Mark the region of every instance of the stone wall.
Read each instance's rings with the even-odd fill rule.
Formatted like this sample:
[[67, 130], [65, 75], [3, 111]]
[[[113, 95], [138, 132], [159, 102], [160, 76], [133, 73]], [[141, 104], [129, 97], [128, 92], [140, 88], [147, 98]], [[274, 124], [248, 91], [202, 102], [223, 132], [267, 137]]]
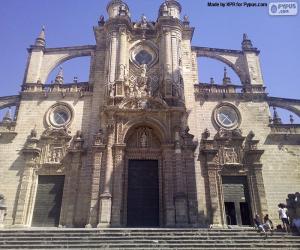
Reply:
[[89, 122], [91, 100], [90, 96], [71, 98], [72, 97], [63, 99], [60, 97], [54, 96], [47, 98], [35, 94], [24, 96], [20, 104], [15, 131], [17, 134], [15, 138], [11, 141], [5, 141], [5, 137], [0, 137], [0, 160], [1, 164], [0, 173], [1, 178], [0, 187], [1, 193], [5, 196], [8, 209], [5, 224], [12, 224], [14, 218], [17, 201], [18, 190], [20, 182], [20, 178], [25, 164], [23, 155], [22, 154], [22, 149], [31, 130], [36, 128], [38, 139], [46, 129], [45, 118], [45, 114], [52, 105], [58, 102], [63, 102], [68, 104], [74, 109], [74, 118], [69, 128], [71, 137], [75, 135], [77, 130], [83, 131], [83, 136], [85, 136], [89, 129]]

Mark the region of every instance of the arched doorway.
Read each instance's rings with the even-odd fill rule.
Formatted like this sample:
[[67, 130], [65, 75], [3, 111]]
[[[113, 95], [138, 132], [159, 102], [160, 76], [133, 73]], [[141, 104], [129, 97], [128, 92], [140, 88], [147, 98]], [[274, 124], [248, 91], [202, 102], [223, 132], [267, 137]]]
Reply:
[[124, 206], [124, 217], [125, 225], [129, 227], [157, 227], [162, 225], [162, 219], [163, 215], [162, 210], [162, 191], [161, 187], [162, 179], [162, 163], [161, 158], [162, 154], [161, 145], [161, 141], [156, 130], [151, 127], [146, 125], [147, 126], [138, 126], [130, 129], [126, 141], [125, 159]]

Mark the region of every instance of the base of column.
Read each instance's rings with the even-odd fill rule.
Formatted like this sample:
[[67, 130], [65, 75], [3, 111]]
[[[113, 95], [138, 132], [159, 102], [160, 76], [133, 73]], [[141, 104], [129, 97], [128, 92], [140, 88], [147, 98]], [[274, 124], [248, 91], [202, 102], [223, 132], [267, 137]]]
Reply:
[[166, 209], [166, 217], [165, 226], [168, 227], [175, 227], [175, 209], [174, 207], [170, 207]]
[[109, 193], [104, 193], [100, 195], [100, 199], [99, 214], [99, 222], [97, 226], [100, 225], [100, 227], [109, 227], [111, 223], [111, 211], [112, 199], [112, 195]]
[[188, 213], [187, 204], [186, 195], [182, 194], [177, 194], [175, 198], [176, 218], [176, 227], [177, 225], [181, 227], [183, 226], [187, 226], [188, 224]]
[[110, 223], [99, 223], [97, 226], [97, 228], [110, 228], [111, 227]]

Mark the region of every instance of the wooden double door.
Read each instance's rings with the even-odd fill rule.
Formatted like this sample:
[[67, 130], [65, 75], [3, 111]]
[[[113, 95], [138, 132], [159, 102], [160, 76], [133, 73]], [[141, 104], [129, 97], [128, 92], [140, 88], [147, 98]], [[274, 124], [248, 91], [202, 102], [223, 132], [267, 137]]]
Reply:
[[159, 183], [158, 160], [129, 160], [128, 169], [127, 211], [127, 227], [159, 227]]
[[34, 227], [53, 227], [59, 225], [60, 214], [62, 201], [64, 182], [64, 175], [39, 175], [38, 178], [38, 185], [33, 214], [32, 225]]

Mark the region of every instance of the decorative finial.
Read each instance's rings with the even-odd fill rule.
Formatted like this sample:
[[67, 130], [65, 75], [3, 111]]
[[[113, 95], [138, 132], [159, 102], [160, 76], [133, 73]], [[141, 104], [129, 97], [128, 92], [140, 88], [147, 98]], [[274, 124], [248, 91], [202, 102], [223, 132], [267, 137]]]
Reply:
[[143, 13], [141, 16], [141, 21], [140, 21], [142, 29], [143, 28], [147, 28], [147, 18]]
[[59, 70], [59, 71], [55, 79], [55, 83], [53, 84], [63, 84], [64, 82], [63, 73], [63, 69], [60, 65]]
[[246, 33], [243, 34], [242, 48], [243, 50], [252, 49], [253, 49], [253, 46], [252, 41], [251, 41]]
[[190, 23], [189, 18], [189, 16], [185, 15], [184, 14], [183, 21], [183, 25], [186, 27], [188, 27]]
[[6, 112], [4, 117], [3, 118], [2, 122], [8, 123], [12, 122], [12, 118], [11, 109], [9, 106], [9, 108]]
[[230, 77], [227, 76], [227, 69], [228, 68], [224, 67], [224, 72], [223, 83], [224, 85], [231, 84], [231, 81]]
[[122, 3], [119, 8], [119, 15], [122, 16], [126, 16], [127, 15], [127, 11], [126, 6], [124, 3]]
[[30, 138], [36, 138], [37, 137], [36, 124], [35, 127], [31, 130], [30, 134]]
[[102, 14], [99, 18], [98, 25], [100, 26], [104, 26], [105, 22], [104, 16]]
[[277, 112], [276, 107], [273, 107], [273, 124], [282, 124], [281, 118], [279, 116]]
[[45, 42], [45, 26], [42, 26], [42, 29], [40, 33], [35, 42], [35, 46], [38, 46], [45, 47], [46, 43]]
[[294, 123], [294, 119], [292, 113], [290, 116], [290, 123], [293, 124]]

